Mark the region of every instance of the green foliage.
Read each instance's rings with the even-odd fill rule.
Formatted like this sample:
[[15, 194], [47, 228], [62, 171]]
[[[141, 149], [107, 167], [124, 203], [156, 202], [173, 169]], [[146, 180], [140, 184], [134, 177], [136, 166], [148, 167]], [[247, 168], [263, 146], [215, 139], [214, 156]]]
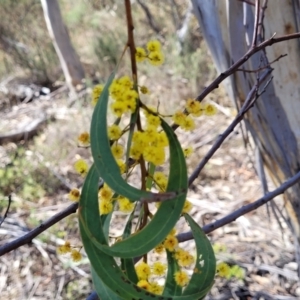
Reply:
[[[83, 187], [79, 205], [79, 218], [80, 230], [83, 244], [92, 266], [92, 274], [97, 293], [102, 298], [109, 299], [169, 299], [170, 295], [174, 299], [198, 299], [203, 298], [210, 288], [213, 282], [216, 267], [214, 253], [209, 241], [198, 225], [185, 213], [185, 217], [194, 234], [197, 252], [196, 262], [194, 272], [189, 283], [183, 292], [176, 283], [174, 279], [174, 273], [178, 268], [177, 264], [169, 253], [168, 258], [169, 268], [164, 296], [157, 296], [135, 285], [136, 279], [132, 261], [134, 257], [146, 254], [165, 239], [180, 217], [186, 197], [187, 189], [187, 170], [184, 155], [176, 136], [170, 126], [161, 118], [162, 127], [169, 141], [170, 157], [170, 171], [166, 193], [156, 195], [151, 192], [140, 190], [129, 185], [120, 174], [120, 170], [111, 151], [107, 130], [106, 114], [109, 95], [109, 89], [114, 77], [114, 72], [108, 80], [103, 90], [95, 108], [91, 124], [91, 146], [94, 163], [88, 173]], [[125, 231], [125, 239], [110, 246], [107, 241], [107, 237], [103, 230], [103, 218], [99, 216], [98, 191], [99, 176], [118, 194], [128, 198], [134, 202], [138, 201], [157, 200], [164, 195], [168, 195], [150, 222], [138, 232], [127, 237], [130, 231]], [[120, 257], [124, 259], [120, 267], [113, 257]]]

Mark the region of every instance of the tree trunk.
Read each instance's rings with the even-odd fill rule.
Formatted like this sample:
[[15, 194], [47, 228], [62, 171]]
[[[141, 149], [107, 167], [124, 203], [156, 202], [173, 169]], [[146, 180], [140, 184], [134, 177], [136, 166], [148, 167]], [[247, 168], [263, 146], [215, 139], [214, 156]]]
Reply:
[[78, 56], [72, 45], [66, 26], [64, 25], [60, 11], [59, 5], [57, 0], [41, 0], [42, 5], [45, 19], [48, 30], [54, 46], [60, 61], [61, 66], [67, 83], [70, 89], [71, 93], [75, 91], [74, 88], [77, 85], [81, 83], [84, 78], [84, 71]]
[[[265, 50], [270, 63], [284, 53], [289, 55], [272, 65], [274, 69], [271, 75], [275, 77], [245, 118], [245, 126], [251, 134], [263, 160], [264, 166], [273, 181], [277, 186], [299, 171], [300, 161], [300, 77], [300, 61], [299, 40], [291, 40], [275, 44]], [[223, 72], [246, 53], [250, 46], [252, 40], [254, 24], [254, 7], [242, 1], [234, 0], [192, 0], [195, 14], [201, 27], [202, 32], [210, 50], [218, 72]], [[299, 0], [273, 0], [268, 2], [264, 20], [265, 38], [270, 38], [275, 32], [277, 37], [299, 31], [300, 17]], [[256, 83], [256, 74], [238, 71], [224, 82], [228, 94], [236, 104], [237, 108], [241, 106], [251, 88]], [[284, 194], [284, 204], [288, 220], [299, 243], [300, 241], [300, 184], [296, 184]], [[259, 52], [253, 56], [241, 67], [245, 70], [259, 69], [262, 64], [263, 52]]]

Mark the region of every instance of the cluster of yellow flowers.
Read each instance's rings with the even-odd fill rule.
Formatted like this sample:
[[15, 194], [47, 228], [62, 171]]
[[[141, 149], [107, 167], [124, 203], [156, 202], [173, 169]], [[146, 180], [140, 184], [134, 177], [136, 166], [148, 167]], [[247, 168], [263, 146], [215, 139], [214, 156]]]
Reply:
[[174, 123], [180, 126], [180, 128], [184, 129], [186, 131], [190, 131], [194, 129], [195, 129], [195, 123], [193, 118], [191, 117], [198, 117], [204, 114], [205, 115], [210, 116], [215, 115], [217, 111], [215, 106], [211, 104], [205, 103], [207, 104], [203, 104], [198, 101], [194, 99], [188, 99], [185, 106], [186, 112], [183, 112], [179, 110], [175, 112], [172, 118], [173, 118]]
[[224, 277], [227, 279], [234, 277], [238, 279], [243, 279], [245, 276], [245, 270], [237, 265], [233, 265], [231, 268], [227, 263], [223, 262], [221, 262], [217, 264], [217, 273], [220, 277]]
[[158, 66], [164, 63], [164, 56], [162, 52], [161, 51], [161, 45], [159, 41], [157, 40], [152, 40], [147, 43], [146, 48], [146, 49], [142, 47], [137, 47], [136, 50], [135, 57], [137, 62], [141, 62], [147, 60], [149, 61], [149, 63], [155, 66]]
[[133, 211], [134, 205], [129, 199], [119, 195], [119, 196], [114, 198], [113, 196], [114, 192], [110, 189], [108, 185], [104, 184], [104, 186], [100, 189], [98, 194], [99, 202], [99, 211], [101, 215], [108, 214], [114, 209], [114, 202], [117, 201], [120, 212], [121, 211], [125, 213], [129, 213]]
[[[136, 271], [139, 281], [137, 285], [147, 290], [156, 294], [161, 294], [163, 288], [155, 281], [155, 277], [159, 276], [159, 277], [167, 275], [166, 274], [167, 265], [160, 262], [156, 262], [151, 266], [144, 262], [142, 262], [136, 265]], [[182, 268], [190, 266], [194, 261], [194, 257], [187, 251], [179, 247], [178, 246], [178, 241], [175, 235], [177, 230], [173, 229], [162, 244], [158, 245], [155, 249], [155, 252], [162, 253], [165, 249], [173, 253], [173, 257], [178, 261], [178, 265]], [[185, 270], [181, 269], [174, 273], [174, 278], [177, 284], [182, 287], [187, 285], [190, 279], [188, 274]]]
[[57, 252], [60, 254], [65, 254], [70, 253], [71, 257], [71, 259], [75, 262], [77, 262], [81, 260], [82, 259], [82, 255], [81, 255], [80, 251], [79, 251], [72, 247], [69, 241], [66, 241], [64, 245], [62, 245], [57, 248]]

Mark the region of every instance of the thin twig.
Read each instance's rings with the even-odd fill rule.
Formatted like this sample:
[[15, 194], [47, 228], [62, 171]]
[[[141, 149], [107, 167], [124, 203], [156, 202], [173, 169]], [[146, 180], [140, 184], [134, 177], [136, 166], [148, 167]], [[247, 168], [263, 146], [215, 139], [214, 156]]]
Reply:
[[[268, 193], [259, 199], [254, 202], [249, 204], [242, 207], [222, 218], [212, 223], [206, 225], [201, 229], [207, 234], [234, 221], [241, 216], [245, 215], [245, 214], [257, 209], [258, 208], [267, 203], [274, 198], [279, 195], [284, 193], [287, 189], [291, 187], [299, 181], [300, 181], [300, 172], [297, 173], [289, 179], [276, 189]], [[193, 235], [191, 231], [177, 235], [178, 241], [182, 242], [193, 239]]]
[[5, 214], [4, 215], [0, 222], [0, 227], [4, 221], [8, 215], [8, 214], [12, 200], [12, 196], [10, 194], [8, 197], [8, 203]]
[[0, 256], [1, 256], [21, 246], [29, 243], [37, 236], [58, 222], [71, 214], [76, 212], [78, 207], [78, 203], [74, 203], [62, 211], [56, 214], [44, 222], [39, 225], [39, 226], [20, 237], [16, 239], [11, 242], [7, 243], [0, 247]]
[[257, 41], [258, 31], [260, 16], [260, 0], [256, 0], [255, 5], [255, 19], [254, 24], [253, 37], [251, 47], [251, 49], [254, 49], [256, 47]]
[[278, 61], [282, 58], [287, 56], [289, 54], [283, 54], [281, 55], [277, 58], [271, 62], [262, 67], [259, 68], [254, 70], [252, 70], [238, 69], [235, 71], [241, 71], [247, 73], [256, 73], [261, 71], [269, 67], [270, 67], [270, 65]]

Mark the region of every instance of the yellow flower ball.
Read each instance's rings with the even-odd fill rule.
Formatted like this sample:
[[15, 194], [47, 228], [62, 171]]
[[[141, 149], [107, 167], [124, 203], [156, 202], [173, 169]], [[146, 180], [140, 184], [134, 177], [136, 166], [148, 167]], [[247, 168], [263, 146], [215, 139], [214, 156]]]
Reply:
[[147, 50], [150, 52], [159, 52], [161, 49], [161, 43], [157, 40], [152, 40], [148, 42], [147, 45]]
[[177, 271], [176, 273], [175, 271], [174, 278], [177, 284], [178, 285], [182, 287], [186, 285], [189, 281], [189, 277], [187, 273], [188, 272], [182, 271]]
[[146, 53], [145, 49], [141, 47], [136, 47], [135, 57], [137, 62], [141, 62], [145, 60], [147, 56]]
[[163, 53], [159, 52], [160, 51], [156, 51], [154, 52], [150, 52], [149, 56], [148, 54], [148, 59], [150, 63], [151, 64], [155, 66], [159, 66], [164, 63], [164, 57]]
[[68, 196], [71, 201], [78, 202], [80, 198], [80, 191], [77, 189], [73, 189], [69, 192]]

